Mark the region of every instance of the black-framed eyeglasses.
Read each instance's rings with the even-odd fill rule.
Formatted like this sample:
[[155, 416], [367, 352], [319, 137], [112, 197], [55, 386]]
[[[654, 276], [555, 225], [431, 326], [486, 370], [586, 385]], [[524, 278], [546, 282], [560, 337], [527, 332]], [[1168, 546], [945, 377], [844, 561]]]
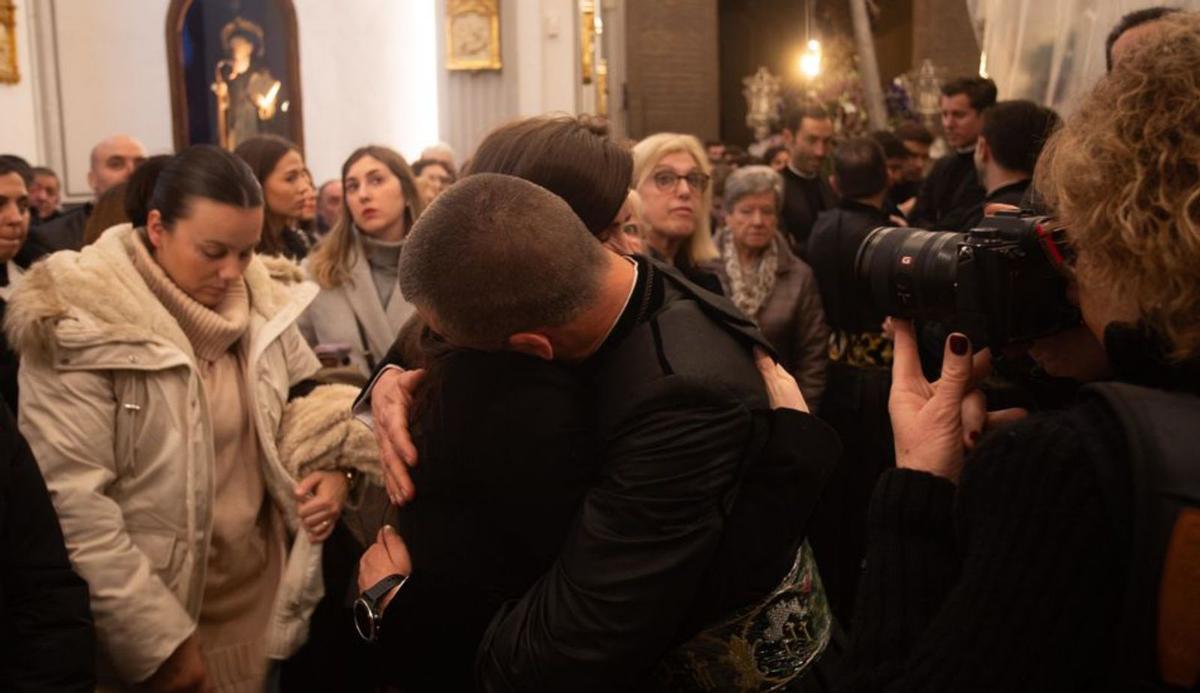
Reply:
[[686, 175], [681, 175], [669, 170], [663, 170], [653, 174], [652, 178], [657, 188], [664, 193], [675, 189], [681, 179], [686, 180], [689, 187], [694, 191], [701, 193], [705, 192], [711, 179], [709, 175], [696, 171], [690, 173]]

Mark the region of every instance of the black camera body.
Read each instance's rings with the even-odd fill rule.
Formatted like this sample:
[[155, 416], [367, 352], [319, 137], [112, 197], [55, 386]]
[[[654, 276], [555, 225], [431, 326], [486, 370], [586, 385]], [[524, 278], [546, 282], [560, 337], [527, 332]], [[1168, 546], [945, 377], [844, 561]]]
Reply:
[[966, 333], [976, 345], [998, 347], [1046, 336], [1080, 323], [1079, 309], [1068, 301], [1065, 232], [1046, 217], [1004, 213], [986, 219], [966, 233], [929, 231], [909, 228], [881, 227], [872, 231], [860, 246], [855, 263], [857, 278], [866, 284], [872, 301], [885, 315], [943, 323], [951, 330]]

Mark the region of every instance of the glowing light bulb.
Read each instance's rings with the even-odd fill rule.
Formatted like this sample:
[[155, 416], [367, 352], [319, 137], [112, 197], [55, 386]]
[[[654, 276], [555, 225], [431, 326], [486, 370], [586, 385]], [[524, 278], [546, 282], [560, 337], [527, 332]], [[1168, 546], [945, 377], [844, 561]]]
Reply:
[[806, 51], [801, 55], [799, 65], [801, 73], [810, 79], [817, 77], [821, 71], [821, 47], [819, 41], [813, 39], [808, 42]]

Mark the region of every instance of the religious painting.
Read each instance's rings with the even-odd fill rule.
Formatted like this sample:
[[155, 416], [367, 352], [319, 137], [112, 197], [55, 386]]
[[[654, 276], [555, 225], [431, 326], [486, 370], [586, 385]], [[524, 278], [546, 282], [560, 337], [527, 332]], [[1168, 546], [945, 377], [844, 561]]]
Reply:
[[19, 82], [19, 71], [17, 55], [15, 6], [13, 0], [0, 0], [0, 83], [14, 84]]
[[216, 144], [230, 151], [254, 135], [271, 134], [282, 136], [303, 147], [303, 140], [296, 16], [291, 0], [172, 0], [167, 25], [175, 141], [177, 149], [200, 143]]
[[447, 55], [447, 68], [451, 70], [501, 70], [498, 0], [447, 0], [446, 33]]

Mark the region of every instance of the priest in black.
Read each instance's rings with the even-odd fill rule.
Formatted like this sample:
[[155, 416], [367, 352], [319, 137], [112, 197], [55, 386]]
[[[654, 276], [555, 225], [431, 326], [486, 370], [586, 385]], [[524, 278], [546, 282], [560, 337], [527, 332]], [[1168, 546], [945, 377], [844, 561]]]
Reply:
[[910, 218], [913, 226], [936, 230], [964, 230], [973, 211], [983, 200], [986, 193], [977, 177], [974, 160], [974, 150], [982, 125], [982, 112], [996, 102], [996, 85], [988, 78], [963, 78], [950, 81], [943, 86], [940, 102], [943, 133], [951, 152], [938, 160], [923, 185]]
[[794, 254], [806, 259], [808, 238], [818, 215], [836, 204], [836, 196], [826, 177], [823, 169], [832, 149], [834, 126], [830, 115], [819, 104], [806, 104], [791, 114], [783, 131], [784, 140], [789, 148], [791, 159], [781, 173], [784, 181], [784, 192], [781, 213], [782, 228]]

